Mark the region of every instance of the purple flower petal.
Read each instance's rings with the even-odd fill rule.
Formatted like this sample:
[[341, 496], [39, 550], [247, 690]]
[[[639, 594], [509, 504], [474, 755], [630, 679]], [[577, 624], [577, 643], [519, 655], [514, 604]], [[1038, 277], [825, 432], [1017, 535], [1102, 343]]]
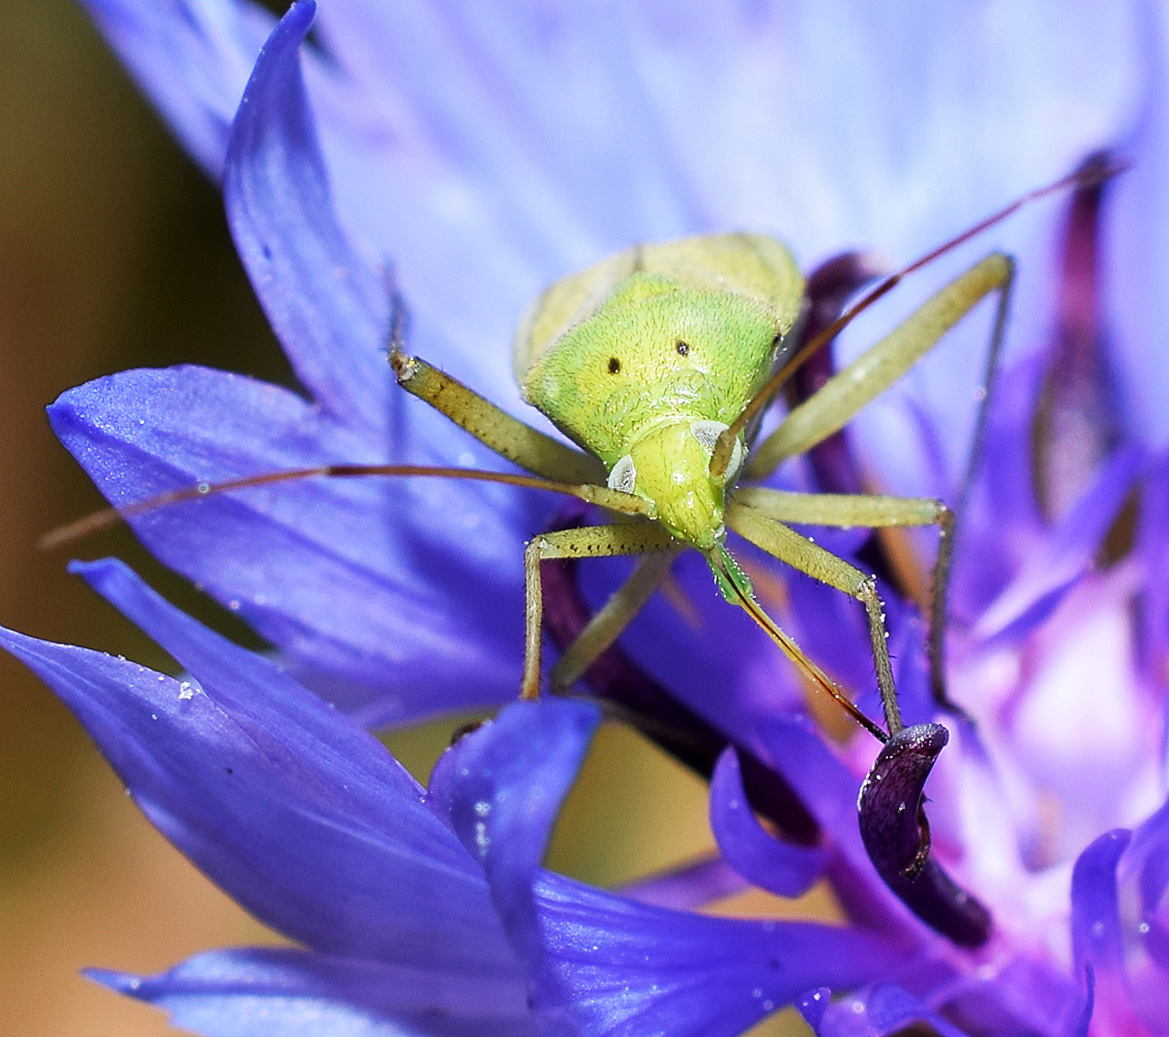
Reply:
[[300, 70], [300, 46], [317, 10], [312, 0], [301, 0], [288, 11], [260, 52], [233, 125], [224, 174], [224, 192], [228, 218], [239, 251], [271, 323], [303, 383], [326, 414], [348, 427], [365, 430], [369, 442], [384, 441], [391, 377], [383, 352], [389, 328], [388, 302], [382, 281], [350, 244], [335, 217], [330, 188]]
[[784, 897], [799, 897], [822, 875], [827, 856], [823, 848], [799, 847], [783, 841], [762, 828], [751, 809], [743, 785], [738, 756], [731, 748], [721, 755], [713, 777], [710, 790], [710, 810], [711, 826], [721, 851], [738, 872], [758, 886]]
[[1131, 841], [1132, 833], [1118, 828], [1099, 837], [1077, 858], [1072, 875], [1071, 900], [1072, 912], [1071, 931], [1074, 962], [1082, 975], [1089, 967], [1095, 979], [1093, 1022], [1100, 1033], [1140, 1033], [1133, 1011], [1124, 973], [1124, 952], [1117, 884], [1117, 865]]
[[711, 857], [684, 864], [679, 867], [622, 885], [618, 890], [622, 895], [642, 903], [675, 909], [698, 909], [714, 901], [743, 892], [749, 886], [745, 879], [722, 858]]
[[710, 1035], [735, 1034], [815, 985], [846, 986], [878, 976], [897, 962], [896, 947], [864, 933], [808, 923], [741, 921], [663, 910], [580, 885], [537, 868], [550, 827], [596, 719], [596, 708], [577, 703], [549, 700], [510, 707], [495, 721], [465, 737], [444, 758], [431, 781], [431, 794], [440, 812], [450, 816], [466, 846], [482, 859], [501, 916], [534, 984], [535, 1007], [545, 1033]]
[[1119, 450], [1101, 469], [1092, 485], [1062, 519], [1050, 537], [1027, 561], [1015, 580], [983, 613], [976, 628], [976, 635], [985, 640], [996, 638], [1021, 638], [1049, 616], [1065, 593], [1089, 568], [1100, 541], [1115, 518], [1140, 471], [1144, 459], [1140, 450], [1133, 448]]
[[[1152, 1033], [1164, 1032], [1169, 1026], [1169, 1002], [1162, 996], [1169, 983], [1169, 903], [1165, 900], [1169, 887], [1169, 802], [1165, 802], [1135, 830], [1121, 867], [1123, 875], [1134, 876], [1138, 910], [1135, 941], [1130, 930], [1127, 934], [1125, 965], [1129, 976], [1137, 978], [1133, 985], [1133, 1002]], [[1128, 888], [1123, 891], [1127, 903]]]
[[462, 739], [443, 756], [432, 775], [428, 797], [437, 812], [448, 820], [470, 854], [484, 866], [497, 910], [513, 943], [524, 958], [538, 958], [532, 884], [561, 803], [577, 773], [600, 715], [592, 704], [548, 699], [512, 704], [495, 719]]
[[1038, 352], [1001, 372], [986, 423], [982, 451], [983, 463], [971, 488], [959, 529], [950, 593], [951, 606], [962, 607], [962, 614], [955, 617], [966, 626], [972, 625], [994, 599], [1000, 595], [1029, 560], [1038, 539], [1046, 534], [1046, 525], [1040, 513], [1036, 496], [1030, 437], [1019, 434], [1032, 424], [1047, 354]]
[[90, 582], [191, 670], [185, 683], [106, 655], [4, 633], [3, 644], [45, 679], [78, 715], [152, 822], [203, 871], [256, 916], [317, 950], [402, 964], [459, 963], [487, 974], [514, 975], [514, 964], [497, 926], [482, 876], [450, 831], [424, 806], [422, 790], [381, 745], [263, 659], [222, 639], [161, 600], [118, 562], [102, 562], [83, 567]]
[[824, 829], [831, 832], [845, 852], [862, 860], [867, 858], [856, 827], [856, 804], [860, 781], [828, 749], [813, 722], [805, 717], [789, 716], [772, 718], [760, 732], [771, 759], [793, 786]]
[[1145, 573], [1141, 594], [1139, 651], [1142, 668], [1150, 685], [1156, 687], [1162, 680], [1162, 675], [1169, 671], [1169, 454], [1164, 454], [1156, 460], [1143, 484], [1136, 545]]
[[1142, 921], [1149, 922], [1158, 914], [1166, 893], [1169, 889], [1169, 802], [1166, 802], [1147, 820], [1134, 833], [1129, 853], [1133, 859], [1140, 862], [1138, 880]]
[[191, 155], [216, 179], [220, 178], [232, 118], [257, 54], [274, 21], [271, 15], [255, 4], [233, 0], [83, 0], [105, 36], [166, 119]]
[[[536, 502], [498, 489], [439, 480], [313, 479], [166, 506], [132, 519], [136, 531], [164, 562], [184, 573], [286, 652], [312, 685], [347, 709], [365, 708], [371, 723], [512, 698], [518, 685], [522, 626], [520, 510]], [[125, 372], [68, 392], [49, 410], [54, 429], [112, 502], [132, 504], [159, 491], [337, 460], [376, 461], [361, 436], [336, 425], [287, 390], [222, 372], [191, 367]], [[450, 609], [451, 600], [495, 602], [493, 608]], [[516, 573], [511, 584], [499, 582], [501, 566]]]
[[821, 986], [845, 989], [896, 971], [905, 951], [861, 930], [810, 923], [729, 919], [652, 908], [545, 873], [537, 885], [537, 905], [544, 962], [536, 977], [535, 1004], [544, 1032], [589, 1035], [630, 1035], [667, 1033], [674, 1037], [732, 1037], [810, 989]]
[[87, 976], [104, 985], [169, 1011], [173, 1025], [210, 1037], [316, 1037], [359, 1033], [371, 1037], [397, 1037], [405, 1032], [437, 1037], [516, 1037], [535, 1034], [520, 977], [487, 976], [455, 966], [415, 968], [287, 949], [244, 948], [200, 954], [160, 975], [141, 977], [104, 970], [88, 970]]
[[839, 1001], [829, 1002], [826, 991], [818, 991], [799, 1006], [804, 1017], [820, 1037], [878, 1037], [915, 1031], [920, 1027], [941, 1037], [967, 1037], [965, 1032], [930, 1010], [909, 992], [894, 984], [880, 984], [866, 991], [857, 992]]

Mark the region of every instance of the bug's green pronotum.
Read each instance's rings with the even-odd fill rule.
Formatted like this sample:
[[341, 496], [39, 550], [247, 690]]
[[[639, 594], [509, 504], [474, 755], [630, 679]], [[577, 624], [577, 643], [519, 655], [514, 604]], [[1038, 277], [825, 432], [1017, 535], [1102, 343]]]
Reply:
[[[708, 235], [629, 248], [551, 286], [533, 305], [515, 337], [514, 367], [524, 395], [582, 450], [537, 431], [419, 358], [407, 355], [395, 332], [390, 358], [400, 384], [531, 476], [406, 465], [336, 465], [256, 476], [168, 494], [66, 527], [52, 537], [56, 542], [173, 501], [312, 475], [426, 475], [480, 479], [561, 491], [606, 509], [616, 522], [537, 534], [525, 550], [526, 628], [521, 696], [535, 697], [541, 686], [542, 591], [539, 565], [544, 559], [644, 555], [631, 576], [561, 657], [549, 674], [553, 688], [567, 688], [615, 640], [665, 577], [674, 555], [689, 547], [703, 553], [726, 600], [746, 610], [802, 672], [881, 741], [902, 729], [876, 579], [792, 529], [787, 523], [880, 528], [936, 525], [940, 533], [929, 607], [932, 682], [939, 698], [944, 694], [942, 647], [947, 576], [952, 549], [953, 511], [939, 500], [863, 494], [792, 493], [752, 484], [830, 436], [904, 374], [984, 297], [998, 295], [987, 369], [990, 380], [1001, 342], [1014, 264], [1003, 253], [993, 252], [942, 288], [893, 330], [794, 409], [758, 444], [750, 441], [756, 418], [800, 364], [854, 316], [905, 276], [1041, 195], [1113, 174], [1116, 168], [1074, 174], [1026, 195], [885, 280], [797, 353], [790, 349], [801, 315], [805, 285], [791, 253], [777, 238], [749, 233]], [[725, 545], [728, 529], [803, 572], [857, 599], [866, 611], [886, 731], [860, 712], [815, 662], [808, 658], [759, 605], [748, 578]]]

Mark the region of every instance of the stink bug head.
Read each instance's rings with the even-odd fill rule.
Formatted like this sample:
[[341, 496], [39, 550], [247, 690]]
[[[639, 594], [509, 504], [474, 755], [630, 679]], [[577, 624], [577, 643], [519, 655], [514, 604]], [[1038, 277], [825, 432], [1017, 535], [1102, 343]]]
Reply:
[[803, 284], [789, 251], [777, 241], [758, 235], [719, 235], [630, 249], [550, 288], [529, 314], [517, 337], [517, 367], [524, 398], [548, 416], [558, 428], [606, 464], [610, 487], [632, 493], [652, 503], [654, 516], [681, 540], [707, 551], [722, 535], [723, 488], [733, 483], [737, 470], [710, 477], [710, 455], [717, 438], [770, 376], [778, 350], [799, 312]]
[[658, 424], [651, 427], [630, 444], [628, 452], [611, 474], [610, 485], [647, 500], [653, 505], [652, 516], [681, 541], [707, 552], [725, 537], [724, 523], [725, 486], [709, 477], [709, 460], [714, 440], [725, 425], [718, 422], [706, 422], [704, 426], [715, 426], [709, 434], [703, 434], [704, 424], [683, 419]]

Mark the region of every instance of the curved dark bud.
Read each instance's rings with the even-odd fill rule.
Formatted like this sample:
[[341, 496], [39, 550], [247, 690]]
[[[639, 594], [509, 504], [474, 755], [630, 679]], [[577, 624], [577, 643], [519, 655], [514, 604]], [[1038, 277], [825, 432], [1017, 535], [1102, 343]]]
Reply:
[[862, 839], [871, 860], [886, 884], [921, 920], [959, 946], [978, 947], [987, 941], [992, 925], [990, 913], [980, 902], [960, 888], [929, 854], [930, 838], [923, 807], [923, 787], [941, 750], [949, 741], [949, 732], [940, 724], [919, 724], [900, 731], [884, 745], [862, 787], [858, 799], [859, 825]]

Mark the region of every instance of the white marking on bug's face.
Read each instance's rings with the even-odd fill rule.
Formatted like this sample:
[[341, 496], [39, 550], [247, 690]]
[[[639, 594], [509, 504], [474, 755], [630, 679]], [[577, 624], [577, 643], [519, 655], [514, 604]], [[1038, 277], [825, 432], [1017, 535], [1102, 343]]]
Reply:
[[[693, 435], [707, 451], [713, 452], [719, 436], [728, 428], [727, 424], [712, 420], [699, 420], [691, 423], [690, 427]], [[725, 481], [728, 485], [735, 482], [744, 459], [744, 452], [740, 441], [736, 439], [734, 443], [730, 460], [727, 468]]]
[[630, 455], [625, 455], [616, 462], [609, 474], [607, 482], [610, 489], [627, 493], [633, 493], [636, 482], [636, 468]]

